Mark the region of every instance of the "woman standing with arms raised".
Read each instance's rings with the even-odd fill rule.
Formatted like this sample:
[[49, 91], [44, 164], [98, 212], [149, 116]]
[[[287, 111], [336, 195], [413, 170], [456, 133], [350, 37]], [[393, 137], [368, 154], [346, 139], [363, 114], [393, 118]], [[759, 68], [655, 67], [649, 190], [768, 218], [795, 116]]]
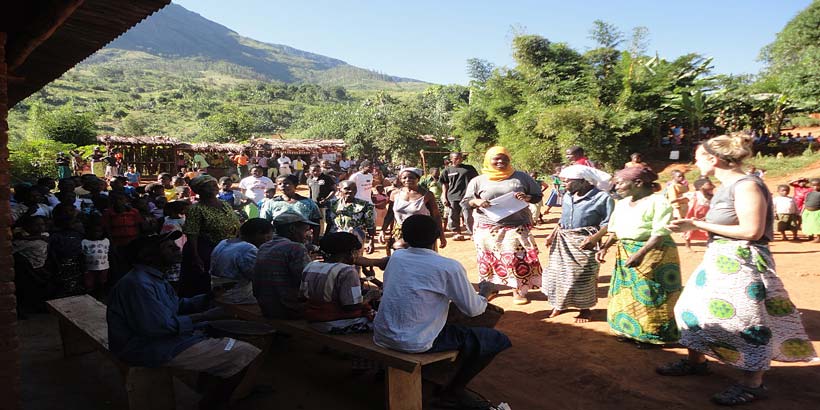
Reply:
[[741, 162], [752, 154], [750, 139], [744, 136], [723, 136], [710, 139], [698, 147], [695, 155], [697, 167], [703, 175], [716, 177], [722, 184], [715, 194], [705, 220], [682, 219], [671, 222], [670, 229], [678, 233], [699, 229], [709, 232], [710, 238], [702, 263], [691, 276], [675, 308], [675, 313], [681, 333], [681, 343], [688, 348], [689, 358], [657, 368], [659, 375], [680, 376], [707, 373], [706, 354], [743, 371], [740, 381], [711, 399], [719, 405], [736, 405], [767, 397], [762, 377], [772, 361], [808, 361], [816, 356], [797, 311], [775, 271], [775, 264], [768, 246], [773, 237], [774, 213], [771, 194], [759, 177], [745, 175]]
[[542, 197], [539, 183], [524, 172], [515, 170], [512, 166], [509, 152], [503, 147], [492, 147], [486, 152], [484, 160], [482, 174], [469, 182], [462, 203], [473, 208], [475, 221], [473, 238], [476, 248], [479, 273], [482, 280], [513, 287], [514, 304], [525, 304], [529, 302], [526, 295], [529, 290], [541, 284], [542, 268], [538, 259], [538, 250], [531, 232], [533, 223], [529, 209], [526, 205], [520, 210], [500, 220], [495, 220], [487, 216], [481, 209], [492, 206], [490, 201], [506, 194], [513, 193], [516, 199], [529, 203], [538, 203]]

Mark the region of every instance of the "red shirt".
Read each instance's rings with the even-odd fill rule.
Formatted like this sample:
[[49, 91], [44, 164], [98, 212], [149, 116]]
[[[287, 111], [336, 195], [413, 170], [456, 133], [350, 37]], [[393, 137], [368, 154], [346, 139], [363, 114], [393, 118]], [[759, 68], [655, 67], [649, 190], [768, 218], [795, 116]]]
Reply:
[[112, 245], [119, 246], [126, 245], [138, 237], [140, 232], [140, 226], [143, 221], [142, 215], [135, 209], [129, 209], [123, 212], [115, 212], [113, 208], [109, 208], [103, 213], [101, 221], [104, 231], [108, 233]]
[[595, 168], [594, 164], [586, 157], [581, 157], [573, 162], [574, 164], [587, 166], [590, 167]]
[[796, 206], [798, 210], [798, 212], [802, 213], [804, 207], [804, 203], [807, 195], [809, 192], [813, 191], [813, 187], [802, 187], [796, 184], [791, 185], [794, 189], [794, 194], [793, 198]]

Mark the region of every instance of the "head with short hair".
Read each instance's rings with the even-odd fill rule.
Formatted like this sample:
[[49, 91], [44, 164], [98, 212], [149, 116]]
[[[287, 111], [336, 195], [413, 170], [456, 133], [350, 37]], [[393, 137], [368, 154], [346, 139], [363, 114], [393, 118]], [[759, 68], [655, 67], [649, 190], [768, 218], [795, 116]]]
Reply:
[[790, 186], [785, 184], [781, 184], [777, 186], [777, 192], [782, 196], [788, 196], [788, 195], [790, 192]]
[[41, 216], [25, 216], [18, 221], [17, 225], [21, 228], [27, 233], [32, 236], [37, 236], [43, 234], [46, 230], [46, 219]]
[[570, 146], [570, 147], [566, 149], [566, 158], [570, 161], [575, 161], [583, 157], [584, 157], [585, 153], [583, 148], [579, 146]]
[[449, 156], [449, 159], [451, 164], [456, 166], [462, 163], [463, 161], [463, 154], [460, 152], [451, 152]]
[[404, 240], [409, 246], [419, 248], [427, 248], [431, 249], [440, 235], [440, 231], [441, 227], [437, 224], [433, 218], [427, 215], [415, 214], [407, 218], [402, 225], [402, 236]]
[[263, 218], [251, 218], [244, 222], [240, 228], [240, 238], [245, 241], [252, 244], [257, 247], [266, 242], [272, 239], [274, 228], [270, 222]]
[[352, 263], [356, 255], [358, 250], [362, 249], [362, 244], [356, 236], [347, 232], [336, 232], [327, 234], [320, 240], [320, 250], [327, 260], [348, 263]]
[[708, 189], [711, 184], [713, 188], [713, 185], [709, 178], [699, 178], [693, 182], [693, 186], [696, 191], [700, 191], [705, 185]]

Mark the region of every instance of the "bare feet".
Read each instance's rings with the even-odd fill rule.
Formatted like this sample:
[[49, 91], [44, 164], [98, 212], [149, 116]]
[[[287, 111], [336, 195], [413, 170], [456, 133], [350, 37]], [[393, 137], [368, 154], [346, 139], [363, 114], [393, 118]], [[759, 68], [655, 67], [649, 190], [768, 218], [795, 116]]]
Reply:
[[586, 323], [590, 321], [591, 317], [591, 313], [590, 309], [581, 309], [579, 313], [575, 318], [575, 323]]
[[553, 309], [551, 313], [548, 317], [549, 318], [553, 318], [559, 316], [562, 312], [562, 311], [557, 309]]

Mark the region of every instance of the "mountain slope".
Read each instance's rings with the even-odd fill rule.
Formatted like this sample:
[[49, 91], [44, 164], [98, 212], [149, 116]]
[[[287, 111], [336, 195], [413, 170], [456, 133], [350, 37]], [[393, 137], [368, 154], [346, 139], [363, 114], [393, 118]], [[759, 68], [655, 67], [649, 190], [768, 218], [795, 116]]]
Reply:
[[205, 18], [176, 4], [171, 4], [133, 28], [84, 63], [92, 65], [102, 63], [129, 68], [133, 62], [130, 58], [137, 54], [112, 51], [137, 51], [162, 58], [167, 63], [184, 66], [192, 62], [220, 64], [224, 66], [235, 66], [235, 75], [240, 78], [274, 80], [288, 83], [307, 82], [325, 85], [340, 85], [350, 88], [406, 88], [423, 88], [429, 84], [416, 80], [386, 75], [350, 65], [340, 60], [300, 50], [284, 45], [264, 43], [244, 37], [226, 27]]

